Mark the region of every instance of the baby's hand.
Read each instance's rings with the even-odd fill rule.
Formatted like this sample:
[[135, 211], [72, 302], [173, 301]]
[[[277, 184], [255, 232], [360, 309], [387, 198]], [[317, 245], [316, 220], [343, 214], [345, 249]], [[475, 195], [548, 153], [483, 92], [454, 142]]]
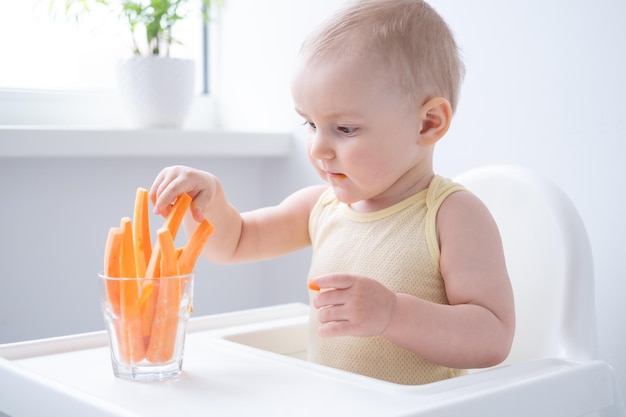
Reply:
[[193, 217], [198, 223], [205, 219], [204, 210], [210, 204], [216, 192], [217, 186], [217, 180], [213, 175], [206, 172], [183, 166], [173, 166], [163, 169], [157, 176], [150, 190], [150, 198], [154, 207], [154, 213], [167, 216], [173, 203], [179, 195], [186, 193], [193, 198], [190, 208]]
[[311, 279], [311, 285], [316, 285], [320, 288], [320, 292], [313, 300], [313, 307], [318, 309], [318, 318], [321, 324], [318, 330], [320, 336], [376, 336], [382, 334], [390, 321], [396, 304], [396, 295], [380, 283], [372, 279], [348, 274], [330, 274]]

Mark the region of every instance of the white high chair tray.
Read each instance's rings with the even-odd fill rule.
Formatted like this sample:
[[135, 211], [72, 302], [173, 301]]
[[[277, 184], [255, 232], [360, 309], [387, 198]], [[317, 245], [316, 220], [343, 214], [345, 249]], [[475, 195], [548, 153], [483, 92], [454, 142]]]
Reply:
[[583, 416], [612, 405], [614, 398], [612, 372], [609, 366], [600, 361], [576, 362], [559, 359], [546, 359], [481, 371], [454, 379], [421, 386], [406, 386], [388, 383], [314, 364], [300, 358], [306, 354], [306, 326], [308, 307], [302, 304], [287, 305], [193, 318], [189, 322], [182, 376], [163, 382], [134, 382], [114, 378], [111, 368], [107, 336], [104, 331], [57, 338], [0, 345], [0, 411], [14, 417], [48, 415], [121, 416], [239, 416], [252, 414], [256, 416], [426, 416]]

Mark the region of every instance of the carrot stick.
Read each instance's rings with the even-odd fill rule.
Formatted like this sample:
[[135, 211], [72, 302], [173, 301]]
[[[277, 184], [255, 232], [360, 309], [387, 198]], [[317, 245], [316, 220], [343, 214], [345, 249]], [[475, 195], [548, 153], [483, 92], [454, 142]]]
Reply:
[[177, 256], [173, 238], [168, 228], [164, 227], [157, 231], [158, 240], [162, 258], [160, 283], [156, 309], [146, 356], [149, 361], [155, 363], [162, 363], [171, 360], [175, 346], [178, 323], [178, 313], [181, 295], [178, 279], [171, 278], [179, 275]]
[[[163, 227], [167, 228], [169, 230], [173, 240], [175, 239], [185, 214], [191, 203], [192, 199], [188, 194], [181, 194], [177, 199], [168, 216]], [[160, 269], [160, 265], [159, 240], [157, 239], [147, 266], [146, 277], [148, 278], [161, 276], [159, 269]]]
[[[181, 275], [191, 274], [204, 246], [213, 232], [215, 227], [206, 219], [198, 225], [198, 226], [189, 239], [186, 245], [183, 247], [178, 259], [179, 265], [179, 270]], [[181, 279], [180, 286], [181, 294], [188, 283], [188, 277], [183, 280]], [[192, 311], [192, 307], [190, 305], [190, 312]]]
[[[152, 286], [151, 295], [147, 298], [142, 310], [142, 319], [143, 333], [146, 345], [148, 346], [155, 312], [155, 308], [159, 290], [159, 280], [148, 280], [144, 285], [147, 286]], [[187, 194], [183, 194], [178, 197], [167, 218], [164, 227], [169, 230], [173, 240], [174, 240], [182, 222], [185, 213], [191, 204], [192, 198]], [[152, 250], [151, 256], [146, 269], [145, 278], [157, 278], [162, 276], [160, 269], [161, 265], [161, 255], [159, 238], [157, 239]]]
[[147, 265], [150, 259], [152, 250], [151, 244], [149, 218], [148, 195], [148, 190], [144, 188], [139, 187], [136, 192], [133, 223], [133, 231], [134, 247], [137, 273], [137, 277], [145, 277]]
[[[118, 227], [111, 227], [108, 234], [105, 246], [105, 251], [104, 268], [103, 272], [105, 277], [120, 277], [121, 273], [120, 266], [120, 252], [123, 236], [123, 231]], [[106, 288], [107, 298], [115, 316], [119, 316], [120, 312], [120, 289], [117, 281], [111, 280], [106, 280]]]
[[[130, 356], [127, 342], [123, 330], [121, 314], [121, 306], [120, 281], [106, 278], [105, 283], [107, 298], [112, 311], [113, 317], [111, 318], [115, 333], [119, 353], [122, 360], [127, 362]], [[109, 231], [105, 247], [104, 276], [112, 278], [119, 278], [121, 275], [121, 249], [124, 233], [120, 227], [112, 227]]]
[[[125, 279], [120, 282], [122, 324], [122, 328], [130, 355], [129, 360], [134, 363], [143, 360], [145, 356], [145, 349], [142, 332], [141, 316], [139, 306], [139, 302], [140, 298], [138, 281], [133, 279]], [[121, 249], [121, 270], [123, 278], [137, 278], [137, 276], [131, 218], [125, 217], [121, 219], [121, 227], [124, 234]]]
[[188, 194], [181, 194], [176, 200], [172, 209], [168, 216], [164, 225], [170, 232], [173, 240], [175, 240], [179, 229], [185, 214], [191, 203], [192, 199]]
[[[149, 199], [147, 189], [139, 187], [136, 192], [134, 211], [133, 232], [134, 244], [137, 272], [137, 277], [146, 278], [146, 271], [152, 252], [152, 247], [150, 234], [149, 213], [148, 203]], [[152, 296], [154, 289], [153, 281], [142, 282], [141, 291], [141, 297], [139, 305], [141, 310], [142, 322], [142, 337], [145, 339], [149, 334], [151, 325], [151, 321], [144, 324], [143, 321], [147, 309], [153, 312], [154, 303]]]
[[206, 219], [200, 223], [187, 242], [183, 249], [179, 259], [179, 264], [180, 274], [183, 275], [190, 274], [193, 270], [196, 263], [204, 246], [213, 232], [215, 227]]
[[132, 223], [130, 217], [123, 217], [121, 220], [120, 227], [123, 232], [123, 238], [121, 248], [121, 259], [120, 264], [121, 272], [121, 276], [125, 278], [136, 278], [137, 276], [134, 249], [132, 230]]
[[143, 285], [141, 291], [139, 302], [139, 308], [143, 310], [147, 300], [151, 295], [153, 290], [154, 290], [154, 285]]
[[147, 348], [152, 327], [152, 323], [154, 317], [159, 288], [160, 264], [158, 270], [156, 267], [158, 259], [160, 261], [160, 246], [157, 241], [153, 249], [151, 259], [148, 265], [143, 283], [142, 284], [142, 292], [147, 294], [141, 309], [142, 321], [142, 332], [144, 339], [144, 343]]
[[144, 342], [144, 346], [147, 348], [149, 344], [150, 335], [152, 330], [152, 325], [156, 309], [156, 306], [159, 289], [159, 281], [158, 277], [144, 279], [142, 285], [141, 315], [142, 319], [142, 334]]

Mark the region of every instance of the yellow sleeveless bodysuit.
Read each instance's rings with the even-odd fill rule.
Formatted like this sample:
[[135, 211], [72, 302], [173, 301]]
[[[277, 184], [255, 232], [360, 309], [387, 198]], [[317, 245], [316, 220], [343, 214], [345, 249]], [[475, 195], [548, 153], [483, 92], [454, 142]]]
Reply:
[[[439, 269], [439, 248], [436, 229], [436, 217], [438, 209], [447, 196], [456, 191], [465, 190], [462, 186], [436, 175], [427, 189], [383, 210], [371, 213], [356, 213], [347, 205], [338, 201], [331, 188], [324, 192], [311, 212], [309, 227], [313, 251], [309, 278], [329, 273], [344, 273], [361, 275], [377, 280], [394, 292], [408, 294], [441, 304], [448, 304], [443, 281]], [[418, 355], [398, 346], [381, 336], [371, 337], [356, 337], [348, 336], [320, 338], [317, 333], [319, 323], [316, 309], [312, 308], [309, 329], [309, 361], [399, 384], [422, 384], [458, 376], [465, 371], [440, 366], [425, 360]]]

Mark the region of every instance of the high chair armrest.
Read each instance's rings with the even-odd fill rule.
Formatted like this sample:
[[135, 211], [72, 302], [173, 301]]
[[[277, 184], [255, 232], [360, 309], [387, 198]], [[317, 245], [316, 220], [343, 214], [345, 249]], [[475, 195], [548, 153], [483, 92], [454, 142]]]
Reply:
[[430, 406], [429, 410], [419, 409], [407, 414], [413, 416], [423, 415], [452, 416], [456, 415], [505, 416], [509, 417], [524, 416], [576, 416], [599, 415], [605, 417], [625, 417], [624, 407], [611, 366], [601, 361], [580, 362], [557, 358], [548, 358], [472, 372], [468, 375], [420, 387], [420, 394], [441, 397], [440, 405]]

